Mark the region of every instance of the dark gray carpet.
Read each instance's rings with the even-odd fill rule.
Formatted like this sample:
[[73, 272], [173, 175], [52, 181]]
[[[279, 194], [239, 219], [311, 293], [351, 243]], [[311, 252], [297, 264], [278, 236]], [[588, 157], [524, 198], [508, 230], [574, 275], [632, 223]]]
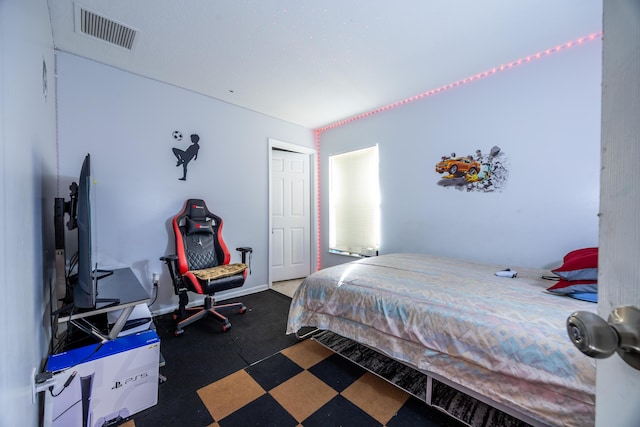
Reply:
[[153, 319], [161, 342], [161, 352], [165, 360], [165, 366], [160, 369], [160, 373], [166, 377], [167, 381], [159, 385], [158, 405], [133, 416], [136, 427], [187, 426], [207, 426], [213, 421], [195, 392], [200, 388], [272, 355], [298, 342], [294, 335], [285, 335], [287, 319], [291, 298], [271, 290], [268, 290], [221, 303], [240, 301], [248, 308], [244, 314], [231, 312], [225, 313], [232, 325], [229, 331], [221, 332], [220, 323], [213, 319], [203, 319], [186, 327], [182, 336], [174, 336], [174, 321], [171, 313]]

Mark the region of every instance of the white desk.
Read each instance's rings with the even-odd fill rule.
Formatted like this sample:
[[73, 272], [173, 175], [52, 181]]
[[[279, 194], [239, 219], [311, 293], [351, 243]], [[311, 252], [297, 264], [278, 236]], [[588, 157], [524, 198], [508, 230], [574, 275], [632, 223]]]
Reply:
[[[102, 341], [106, 341], [115, 339], [121, 331], [131, 313], [136, 305], [149, 302], [150, 298], [145, 289], [130, 268], [120, 268], [113, 270], [113, 274], [98, 280], [98, 299], [118, 299], [119, 303], [115, 304], [103, 303], [97, 303], [96, 308], [85, 311], [69, 314], [61, 313], [58, 318], [58, 323], [62, 323], [69, 322], [83, 331], [96, 337]], [[107, 335], [105, 335], [89, 322], [85, 319], [88, 317], [116, 310], [122, 310], [115, 323]]]

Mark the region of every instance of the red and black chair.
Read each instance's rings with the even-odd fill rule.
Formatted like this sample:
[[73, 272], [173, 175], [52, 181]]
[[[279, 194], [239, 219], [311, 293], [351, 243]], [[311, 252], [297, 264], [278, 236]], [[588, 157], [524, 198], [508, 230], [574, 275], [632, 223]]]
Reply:
[[[159, 258], [166, 263], [174, 286], [175, 294], [179, 296], [179, 306], [174, 316], [177, 321], [175, 335], [182, 335], [184, 327], [204, 317], [211, 316], [221, 322], [223, 333], [231, 328], [231, 322], [218, 311], [225, 309], [235, 309], [243, 314], [247, 308], [241, 303], [236, 303], [216, 305], [213, 297], [215, 293], [243, 286], [247, 277], [248, 267], [246, 263], [247, 253], [251, 253], [253, 249], [246, 247], [236, 248], [242, 255], [242, 263], [230, 264], [230, 253], [222, 237], [223, 222], [221, 218], [209, 211], [204, 201], [200, 199], [189, 199], [180, 213], [173, 218], [172, 223], [176, 246], [176, 254]], [[203, 307], [186, 307], [189, 302], [188, 292], [205, 295]]]

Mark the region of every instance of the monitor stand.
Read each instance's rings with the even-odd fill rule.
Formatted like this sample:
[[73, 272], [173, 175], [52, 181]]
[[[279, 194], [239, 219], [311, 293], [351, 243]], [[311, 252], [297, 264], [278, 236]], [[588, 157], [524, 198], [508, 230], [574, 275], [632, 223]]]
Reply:
[[[96, 298], [94, 306], [96, 308], [104, 308], [114, 306], [120, 304], [120, 298]], [[98, 288], [97, 286], [98, 281], [106, 277], [110, 276], [114, 274], [114, 270], [104, 270], [95, 268], [94, 273], [95, 287], [96, 293]], [[100, 307], [97, 306], [100, 304]]]
[[[61, 323], [69, 322], [85, 332], [96, 337], [101, 341], [105, 341], [115, 339], [124, 326], [126, 321], [136, 305], [149, 302], [150, 298], [146, 290], [129, 267], [114, 269], [112, 274], [108, 274], [102, 280], [98, 281], [98, 292], [101, 297], [99, 300], [106, 300], [107, 306], [101, 307], [80, 312], [66, 312], [58, 316], [57, 321]], [[122, 310], [114, 325], [106, 335], [92, 326], [87, 319], [97, 314], [106, 313], [115, 310]]]

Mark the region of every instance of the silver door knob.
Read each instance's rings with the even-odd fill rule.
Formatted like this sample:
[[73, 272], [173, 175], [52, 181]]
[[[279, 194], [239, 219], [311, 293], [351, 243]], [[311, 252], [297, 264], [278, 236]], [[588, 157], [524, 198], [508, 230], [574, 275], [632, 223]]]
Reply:
[[576, 347], [582, 352], [588, 356], [596, 358], [605, 358], [610, 357], [614, 353], [618, 346], [618, 337], [614, 329], [603, 319], [593, 312], [580, 311], [571, 314], [567, 320], [567, 330], [570, 338]]
[[622, 359], [631, 366], [640, 370], [640, 310], [630, 306], [616, 308], [606, 321], [594, 313], [583, 311], [578, 311], [571, 314], [567, 320], [566, 325], [569, 337], [575, 346], [587, 356], [601, 359], [609, 357], [616, 351]]

